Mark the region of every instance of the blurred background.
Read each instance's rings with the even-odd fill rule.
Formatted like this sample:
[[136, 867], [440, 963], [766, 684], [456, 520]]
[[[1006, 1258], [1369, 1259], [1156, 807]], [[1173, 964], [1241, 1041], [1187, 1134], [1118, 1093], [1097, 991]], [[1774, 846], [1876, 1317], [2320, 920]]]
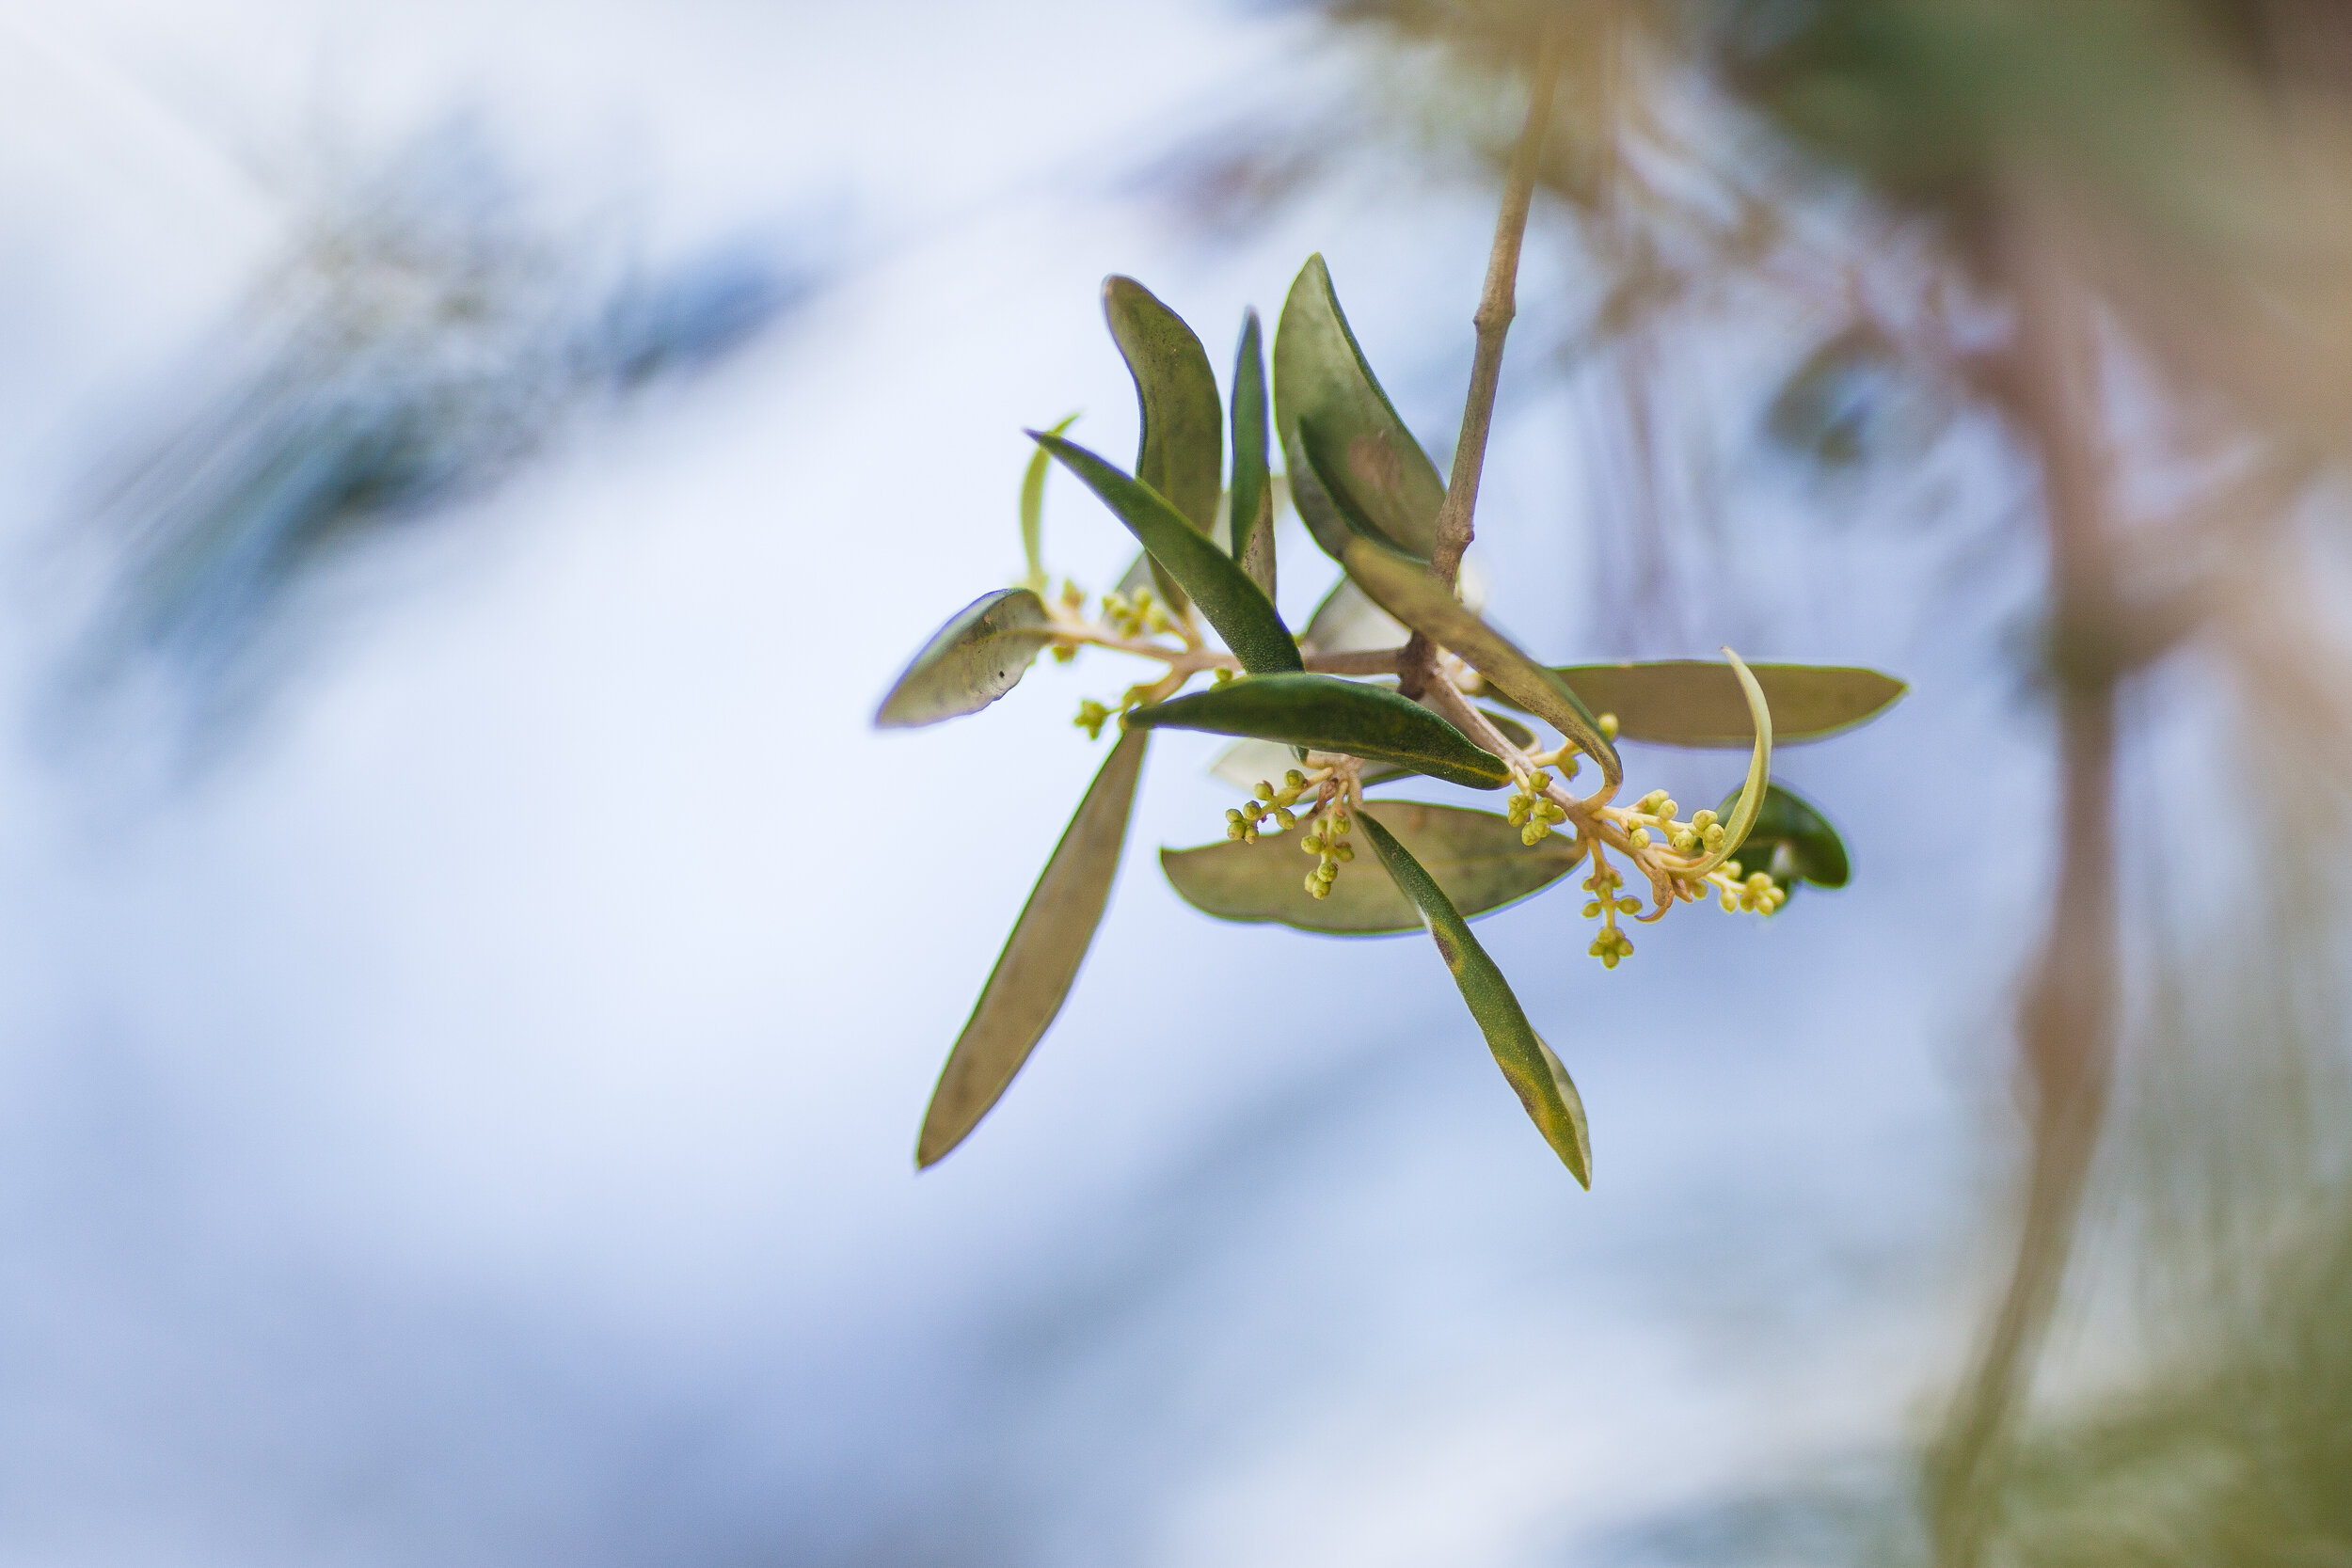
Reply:
[[[0, 1562], [23, 1565], [2335, 1563], [2352, 1549], [2352, 1226], [2338, 878], [2352, 750], [2341, 597], [2352, 393], [2352, 14], [2321, 0], [1403, 0], [819, 7], [761, 0], [9, 0], [0, 38]], [[1197, 916], [1157, 877], [1152, 848], [1216, 839], [1228, 800], [1205, 736], [1157, 746], [1110, 913], [1066, 1012], [1000, 1109], [921, 1180], [909, 1156], [932, 1078], [1098, 755], [1069, 717], [1134, 679], [1089, 654], [953, 727], [877, 736], [872, 705], [947, 613], [1018, 575], [1022, 430], [1081, 409], [1076, 437], [1123, 456], [1136, 416], [1096, 287], [1132, 273], [1225, 349], [1320, 250], [1373, 366], [1438, 463], [1451, 452], [1501, 174], [1547, 31], [1566, 48], [1478, 521], [1490, 614], [1558, 661], [1743, 655], [1886, 668], [1914, 689], [1877, 724], [1774, 760], [1844, 831], [1857, 876], [1762, 923], [1686, 912], [1603, 974], [1566, 898], [1509, 910], [1480, 928], [1585, 1093], [1597, 1158], [1588, 1196], [1532, 1133], [1424, 943], [1332, 942]], [[1123, 531], [1057, 475], [1046, 497], [1047, 563], [1099, 593], [1132, 554]], [[1628, 748], [1642, 782], [1712, 800], [1744, 770], [1737, 754]], [[1281, 600], [1296, 625], [1337, 574], [1284, 517]]]

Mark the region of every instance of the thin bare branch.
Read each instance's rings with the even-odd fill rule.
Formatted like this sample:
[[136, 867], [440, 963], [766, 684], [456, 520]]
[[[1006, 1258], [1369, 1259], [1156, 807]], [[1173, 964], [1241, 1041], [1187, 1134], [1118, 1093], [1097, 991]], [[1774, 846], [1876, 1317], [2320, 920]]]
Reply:
[[[1463, 555], [1474, 536], [1474, 511], [1490, 429], [1507, 331], [1516, 312], [1516, 279], [1536, 176], [1565, 54], [1563, 31], [1556, 26], [1546, 33], [1534, 69], [1527, 119], [1513, 152], [1482, 296], [1473, 317], [1476, 340], [1471, 375], [1446, 496], [1438, 511], [1430, 571], [1450, 589], [1455, 583]], [[1400, 684], [1408, 695], [1418, 696], [1435, 673], [1434, 647], [1416, 631], [1400, 664]]]

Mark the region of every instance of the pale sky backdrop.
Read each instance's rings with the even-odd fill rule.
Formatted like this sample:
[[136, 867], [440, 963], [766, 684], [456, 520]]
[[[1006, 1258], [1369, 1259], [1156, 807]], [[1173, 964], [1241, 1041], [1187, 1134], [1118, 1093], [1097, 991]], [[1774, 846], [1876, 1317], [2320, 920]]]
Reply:
[[[1591, 1110], [1597, 1184], [1581, 1193], [1530, 1129], [1423, 941], [1343, 944], [1196, 916], [1159, 879], [1152, 848], [1217, 838], [1226, 800], [1200, 736], [1158, 743], [1109, 918], [1067, 1011], [997, 1114], [920, 1180], [910, 1149], [938, 1065], [1096, 757], [1068, 716], [1133, 678], [1099, 656], [1038, 673], [981, 719], [881, 737], [865, 721], [902, 660], [948, 612], [1017, 572], [1021, 428], [1084, 409], [1077, 436], [1117, 457], [1133, 451], [1134, 400], [1095, 304], [1104, 273], [1133, 272], [1193, 321], [1223, 370], [1245, 303], [1272, 317], [1305, 255], [1323, 250], [1371, 357], [1441, 462], [1466, 362], [1492, 198], [1373, 163], [1234, 241], [1191, 235], [1135, 179], [1206, 128], [1340, 89], [1347, 66], [1303, 19], [1219, 6], [595, 0], [8, 0], [0, 27], [0, 1562], [30, 1568], [533, 1564], [1527, 1565], [1708, 1560], [1741, 1499], [1791, 1487], [1883, 1493], [1966, 1344], [2010, 962], [2038, 921], [2040, 741], [1980, 675], [2018, 592], [1996, 569], [1937, 610], [1964, 538], [1816, 526], [1804, 490], [1736, 449], [1722, 557], [1776, 593], [1722, 599], [1677, 646], [1599, 646], [1576, 398], [1532, 357], [1507, 388], [1480, 532], [1497, 617], [1559, 657], [1712, 652], [1882, 664], [1918, 689], [1879, 725], [1780, 762], [1847, 830], [1856, 886], [1802, 895], [1772, 925], [1688, 911], [1604, 974], [1565, 893], [1482, 926]], [[308, 189], [456, 112], [475, 114], [551, 208], [666, 252], [738, 232], [775, 233], [831, 270], [808, 306], [713, 373], [580, 419], [510, 483], [331, 572], [302, 659], [224, 758], [183, 779], [119, 722], [102, 744], [56, 744], [35, 720], [104, 555], [76, 511], [139, 412], [239, 319]], [[1046, 512], [1050, 563], [1099, 590], [1132, 551], [1109, 517], [1057, 481]], [[1638, 751], [1634, 766], [1691, 801], [1730, 787], [1739, 756]], [[1303, 615], [1332, 575], [1295, 529], [1285, 537], [1284, 606]], [[1565, 254], [1539, 223], [1526, 320], [1538, 335]], [[1784, 322], [1709, 346], [1733, 394]], [[1963, 432], [1947, 467], [1998, 495], [2000, 465]], [[1955, 802], [2011, 825], [1984, 843]]]

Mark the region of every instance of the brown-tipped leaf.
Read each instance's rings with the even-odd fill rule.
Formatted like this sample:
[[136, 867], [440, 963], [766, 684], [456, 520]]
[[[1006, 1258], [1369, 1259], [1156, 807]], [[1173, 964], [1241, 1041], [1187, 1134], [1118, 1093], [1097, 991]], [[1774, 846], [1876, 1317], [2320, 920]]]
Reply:
[[[1614, 713], [1618, 721], [1618, 738], [1689, 747], [1744, 748], [1750, 744], [1753, 725], [1741, 688], [1729, 665], [1704, 659], [1554, 667], [1554, 671], [1595, 713]], [[1749, 666], [1765, 693], [1772, 715], [1775, 744], [1784, 746], [1825, 738], [1872, 721], [1908, 691], [1905, 682], [1868, 668], [1756, 663]]]
[[1318, 673], [1279, 673], [1239, 679], [1132, 712], [1127, 721], [1136, 726], [1178, 728], [1283, 742], [1314, 750], [1398, 764], [1446, 782], [1474, 788], [1498, 788], [1511, 781], [1502, 760], [1476, 746], [1445, 720], [1393, 691]]
[[[1223, 487], [1223, 410], [1210, 361], [1198, 337], [1180, 317], [1135, 279], [1113, 275], [1102, 285], [1105, 321], [1136, 385], [1141, 436], [1134, 476], [1168, 500], [1176, 511], [1205, 535], [1212, 527]], [[1173, 609], [1182, 609], [1184, 588], [1156, 557], [1160, 587]]]
[[943, 1069], [921, 1128], [916, 1154], [918, 1168], [933, 1164], [958, 1145], [996, 1102], [1060, 1010], [1103, 915], [1120, 860], [1148, 736], [1134, 730], [1124, 732], [1094, 779], [1041, 874]]
[[1423, 560], [1435, 545], [1435, 522], [1445, 483], [1396, 413], [1373, 374], [1340, 308], [1324, 260], [1311, 256], [1289, 293], [1278, 326], [1273, 360], [1277, 428], [1292, 486], [1292, 502], [1318, 545], [1336, 559], [1353, 533], [1346, 520], [1314, 476], [1298, 431], [1302, 419], [1316, 426], [1361, 513], [1390, 545]]
[[1366, 813], [1363, 830], [1397, 888], [1417, 909], [1503, 1074], [1549, 1145], [1584, 1188], [1591, 1186], [1591, 1151], [1585, 1114], [1578, 1092], [1564, 1066], [1533, 1028], [1501, 972], [1438, 882], [1380, 822]]
[[1254, 673], [1297, 671], [1303, 668], [1297, 647], [1270, 601], [1241, 567], [1203, 531], [1194, 528], [1153, 489], [1122, 473], [1089, 451], [1060, 438], [1032, 432], [1033, 436], [1094, 491], [1146, 548], [1155, 564], [1183, 587], [1245, 668]]
[[918, 727], [978, 711], [1016, 686], [1040, 651], [1051, 641], [1047, 613], [1037, 594], [1024, 588], [986, 594], [951, 618], [919, 652], [881, 704], [874, 721], [878, 728]]
[[[1316, 862], [1296, 847], [1309, 824], [1303, 823], [1288, 833], [1269, 833], [1251, 845], [1231, 840], [1186, 849], [1162, 848], [1162, 869], [1180, 895], [1202, 912], [1230, 921], [1279, 923], [1312, 932], [1347, 935], [1385, 934], [1418, 929], [1422, 918], [1391, 880], [1359, 865], [1345, 870], [1319, 900], [1305, 890], [1304, 879]], [[1478, 917], [1540, 891], [1567, 874], [1583, 859], [1567, 835], [1555, 835], [1530, 848], [1521, 842], [1521, 830], [1495, 813], [1409, 801], [1367, 802], [1363, 815], [1376, 818], [1428, 870], [1464, 918]]]
[[1456, 600], [1453, 593], [1421, 567], [1362, 539], [1355, 539], [1343, 551], [1344, 568], [1370, 598], [1397, 619], [1465, 659], [1514, 704], [1542, 719], [1600, 764], [1605, 778], [1613, 784], [1622, 781], [1622, 766], [1612, 744], [1575, 692]]

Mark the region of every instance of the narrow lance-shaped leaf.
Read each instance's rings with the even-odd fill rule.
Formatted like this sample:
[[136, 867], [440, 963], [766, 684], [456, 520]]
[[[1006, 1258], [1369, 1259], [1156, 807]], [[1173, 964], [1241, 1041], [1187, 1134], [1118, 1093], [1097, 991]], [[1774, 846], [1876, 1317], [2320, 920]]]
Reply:
[[951, 618], [916, 656], [880, 705], [874, 722], [879, 728], [917, 727], [978, 711], [1016, 686], [1040, 651], [1052, 641], [1047, 613], [1037, 594], [1026, 589], [1007, 589], [986, 594]]
[[[1296, 761], [1294, 748], [1278, 742], [1243, 738], [1220, 752], [1211, 765], [1210, 773], [1246, 792], [1257, 782], [1277, 779]], [[1512, 716], [1483, 706], [1481, 710], [1504, 736], [1524, 751], [1534, 749], [1535, 735]], [[1420, 776], [1417, 769], [1384, 762], [1366, 762], [1359, 776], [1364, 788]], [[1421, 704], [1436, 711], [1425, 695]]]
[[1157, 565], [1184, 589], [1245, 668], [1253, 672], [1298, 671], [1303, 667], [1297, 648], [1271, 602], [1243, 570], [1203, 532], [1195, 529], [1155, 491], [1123, 473], [1086, 449], [1056, 436], [1032, 431], [1033, 437], [1089, 486], [1139, 541]]
[[[1303, 823], [1287, 833], [1268, 833], [1253, 844], [1229, 840], [1190, 848], [1160, 850], [1162, 869], [1180, 895], [1206, 914], [1231, 921], [1280, 923], [1301, 930], [1338, 935], [1387, 934], [1420, 928], [1420, 913], [1389, 879], [1355, 870], [1340, 877], [1322, 899], [1311, 896], [1302, 884], [1313, 861], [1296, 850], [1311, 823]], [[1412, 801], [1384, 800], [1366, 803], [1363, 815], [1377, 818], [1434, 877], [1464, 918], [1476, 918], [1543, 890], [1582, 863], [1583, 850], [1569, 835], [1552, 835], [1532, 848], [1522, 844], [1521, 830], [1500, 814]]]
[[1756, 821], [1765, 799], [1772, 741], [1772, 718], [1768, 702], [1756, 677], [1740, 657], [1726, 646], [1722, 650], [1739, 680], [1749, 705], [1754, 736], [1751, 763], [1747, 778], [1725, 821], [1725, 834], [1718, 849], [1703, 857], [1689, 876], [1704, 876], [1736, 853]]
[[[1047, 586], [1041, 550], [1041, 507], [1049, 457], [1041, 448], [1033, 451], [1025, 467], [1020, 496], [1020, 516], [1026, 569], [1025, 586], [1041, 594]], [[1051, 428], [1050, 434], [1061, 436], [1079, 416], [1073, 411]]]
[[1416, 907], [1503, 1074], [1549, 1146], [1584, 1188], [1591, 1186], [1591, 1155], [1588, 1126], [1580, 1095], [1563, 1064], [1533, 1028], [1501, 972], [1438, 884], [1385, 827], [1366, 813], [1363, 831], [1399, 891]]
[[1473, 744], [1447, 721], [1395, 692], [1324, 674], [1284, 673], [1255, 676], [1184, 695], [1131, 713], [1127, 721], [1137, 726], [1186, 729], [1279, 741], [1320, 751], [1396, 763], [1444, 781], [1472, 788], [1499, 788], [1511, 779], [1503, 761]]
[[1320, 547], [1337, 558], [1352, 534], [1345, 521], [1313, 476], [1297, 433], [1301, 420], [1311, 420], [1330, 444], [1365, 515], [1391, 546], [1426, 560], [1435, 545], [1435, 520], [1444, 494], [1444, 481], [1394, 410], [1366, 361], [1340, 307], [1322, 257], [1311, 256], [1289, 293], [1278, 326], [1274, 354], [1276, 423], [1291, 482], [1293, 504]]
[[[1141, 436], [1134, 477], [1164, 497], [1182, 516], [1204, 535], [1211, 531], [1223, 487], [1223, 409], [1205, 347], [1181, 318], [1134, 278], [1112, 275], [1102, 286], [1105, 321], [1136, 386]], [[1182, 611], [1185, 584], [1155, 555], [1155, 577], [1171, 610]]]
[[1276, 564], [1273, 522], [1273, 497], [1268, 469], [1267, 403], [1260, 323], [1255, 309], [1247, 309], [1237, 350], [1231, 402], [1232, 477], [1230, 495], [1232, 554], [1271, 601], [1276, 595]]
[[[1698, 659], [1553, 667], [1553, 672], [1596, 713], [1613, 713], [1619, 723], [1616, 738], [1691, 747], [1748, 747], [1754, 730], [1743, 689], [1729, 665]], [[1827, 738], [1875, 719], [1909, 690], [1903, 681], [1867, 668], [1761, 663], [1750, 665], [1773, 716], [1775, 745], [1785, 746]]]
[[1396, 618], [1468, 661], [1517, 705], [1542, 719], [1599, 763], [1610, 785], [1622, 783], [1622, 765], [1611, 742], [1575, 692], [1462, 605], [1423, 568], [1358, 538], [1342, 554], [1346, 570], [1371, 598]]
[[1041, 874], [944, 1068], [923, 1122], [916, 1152], [918, 1168], [933, 1164], [957, 1146], [996, 1102], [1060, 1010], [1098, 927], [1116, 875], [1148, 737], [1145, 732], [1124, 732], [1095, 778]]

